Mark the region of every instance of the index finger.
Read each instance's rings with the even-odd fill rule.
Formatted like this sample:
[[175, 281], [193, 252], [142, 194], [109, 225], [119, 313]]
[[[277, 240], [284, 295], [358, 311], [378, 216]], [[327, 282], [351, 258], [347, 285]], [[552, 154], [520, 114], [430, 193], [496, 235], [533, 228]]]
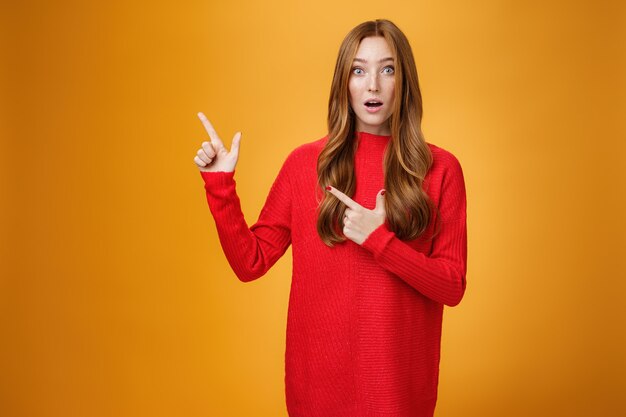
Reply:
[[333, 187], [329, 186], [328, 185], [327, 190], [334, 195], [351, 209], [358, 209], [362, 207], [361, 205], [357, 203], [345, 194], [342, 192]]
[[210, 122], [206, 116], [201, 112], [200, 113], [199, 111], [198, 116], [203, 124], [205, 129], [207, 132], [210, 138], [212, 143], [217, 144], [223, 145], [215, 130]]

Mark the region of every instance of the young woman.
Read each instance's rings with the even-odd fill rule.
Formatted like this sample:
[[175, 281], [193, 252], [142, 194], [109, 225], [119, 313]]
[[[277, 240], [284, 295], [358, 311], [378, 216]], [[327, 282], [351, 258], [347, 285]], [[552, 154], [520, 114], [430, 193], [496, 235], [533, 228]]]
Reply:
[[225, 255], [240, 281], [250, 281], [262, 276], [292, 244], [293, 270], [286, 331], [285, 374], [287, 408], [290, 416], [349, 417], [383, 416], [416, 417], [433, 416], [437, 394], [443, 305], [456, 306], [464, 296], [467, 252], [465, 187], [461, 165], [451, 153], [425, 141], [421, 130], [422, 104], [414, 58], [408, 41], [398, 27], [386, 19], [361, 23], [349, 32], [340, 47], [329, 99], [328, 134], [321, 139], [301, 145], [289, 154], [272, 186], [257, 222], [249, 228], [244, 219], [235, 189], [234, 172], [238, 156], [241, 133], [236, 133], [229, 153], [204, 114], [198, 114], [212, 141], [203, 143], [195, 158], [205, 185], [206, 195]]

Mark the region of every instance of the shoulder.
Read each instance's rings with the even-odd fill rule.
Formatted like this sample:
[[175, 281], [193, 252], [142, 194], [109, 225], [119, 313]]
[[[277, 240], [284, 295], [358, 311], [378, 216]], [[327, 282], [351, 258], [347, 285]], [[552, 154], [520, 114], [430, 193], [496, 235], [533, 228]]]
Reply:
[[435, 145], [428, 143], [432, 153], [433, 159], [433, 163], [429, 171], [426, 176], [424, 183], [427, 187], [427, 191], [433, 200], [437, 202], [442, 220], [447, 221], [465, 218], [466, 202], [466, 192], [463, 172], [459, 161], [456, 156], [449, 151]]
[[316, 161], [321, 151], [328, 140], [328, 135], [321, 138], [313, 141], [307, 142], [298, 146], [290, 152], [286, 159], [286, 163], [293, 164], [302, 164], [312, 160]]
[[303, 156], [312, 154], [316, 156], [320, 153], [326, 143], [328, 139], [328, 135], [321, 138], [310, 142], [300, 145], [293, 150], [291, 154], [298, 156]]
[[460, 163], [457, 157], [451, 152], [434, 144], [426, 142], [432, 152], [433, 162], [431, 167], [427, 175], [433, 182], [441, 182], [450, 181], [463, 182], [463, 171]]
[[461, 165], [457, 157], [451, 152], [443, 148], [433, 144], [427, 142], [428, 147], [430, 148], [433, 159], [433, 164], [432, 168], [441, 169], [448, 169], [461, 170]]
[[287, 155], [280, 170], [279, 175], [281, 177], [289, 177], [293, 180], [297, 180], [303, 178], [307, 178], [312, 175], [316, 176], [317, 159], [327, 140], [327, 136], [314, 141], [304, 143], [298, 146]]

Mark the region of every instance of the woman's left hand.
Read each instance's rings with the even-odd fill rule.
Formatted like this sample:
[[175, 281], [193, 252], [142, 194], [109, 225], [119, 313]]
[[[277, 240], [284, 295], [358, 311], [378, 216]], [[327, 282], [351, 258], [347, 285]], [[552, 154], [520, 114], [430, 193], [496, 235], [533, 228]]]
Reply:
[[343, 220], [343, 233], [349, 239], [360, 245], [361, 245], [374, 230], [384, 223], [386, 216], [384, 201], [384, 196], [385, 190], [381, 190], [377, 195], [375, 208], [372, 210], [365, 208], [340, 191], [333, 187], [329, 186], [325, 188], [347, 206]]

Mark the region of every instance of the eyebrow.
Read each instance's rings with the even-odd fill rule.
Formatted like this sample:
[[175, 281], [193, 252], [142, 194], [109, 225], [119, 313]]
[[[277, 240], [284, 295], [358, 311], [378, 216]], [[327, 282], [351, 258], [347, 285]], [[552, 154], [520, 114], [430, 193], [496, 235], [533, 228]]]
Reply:
[[[380, 63], [387, 61], [393, 61], [393, 58], [391, 57], [387, 57], [377, 61]], [[367, 63], [367, 60], [360, 58], [354, 58], [354, 61], [362, 62], [363, 63]]]

